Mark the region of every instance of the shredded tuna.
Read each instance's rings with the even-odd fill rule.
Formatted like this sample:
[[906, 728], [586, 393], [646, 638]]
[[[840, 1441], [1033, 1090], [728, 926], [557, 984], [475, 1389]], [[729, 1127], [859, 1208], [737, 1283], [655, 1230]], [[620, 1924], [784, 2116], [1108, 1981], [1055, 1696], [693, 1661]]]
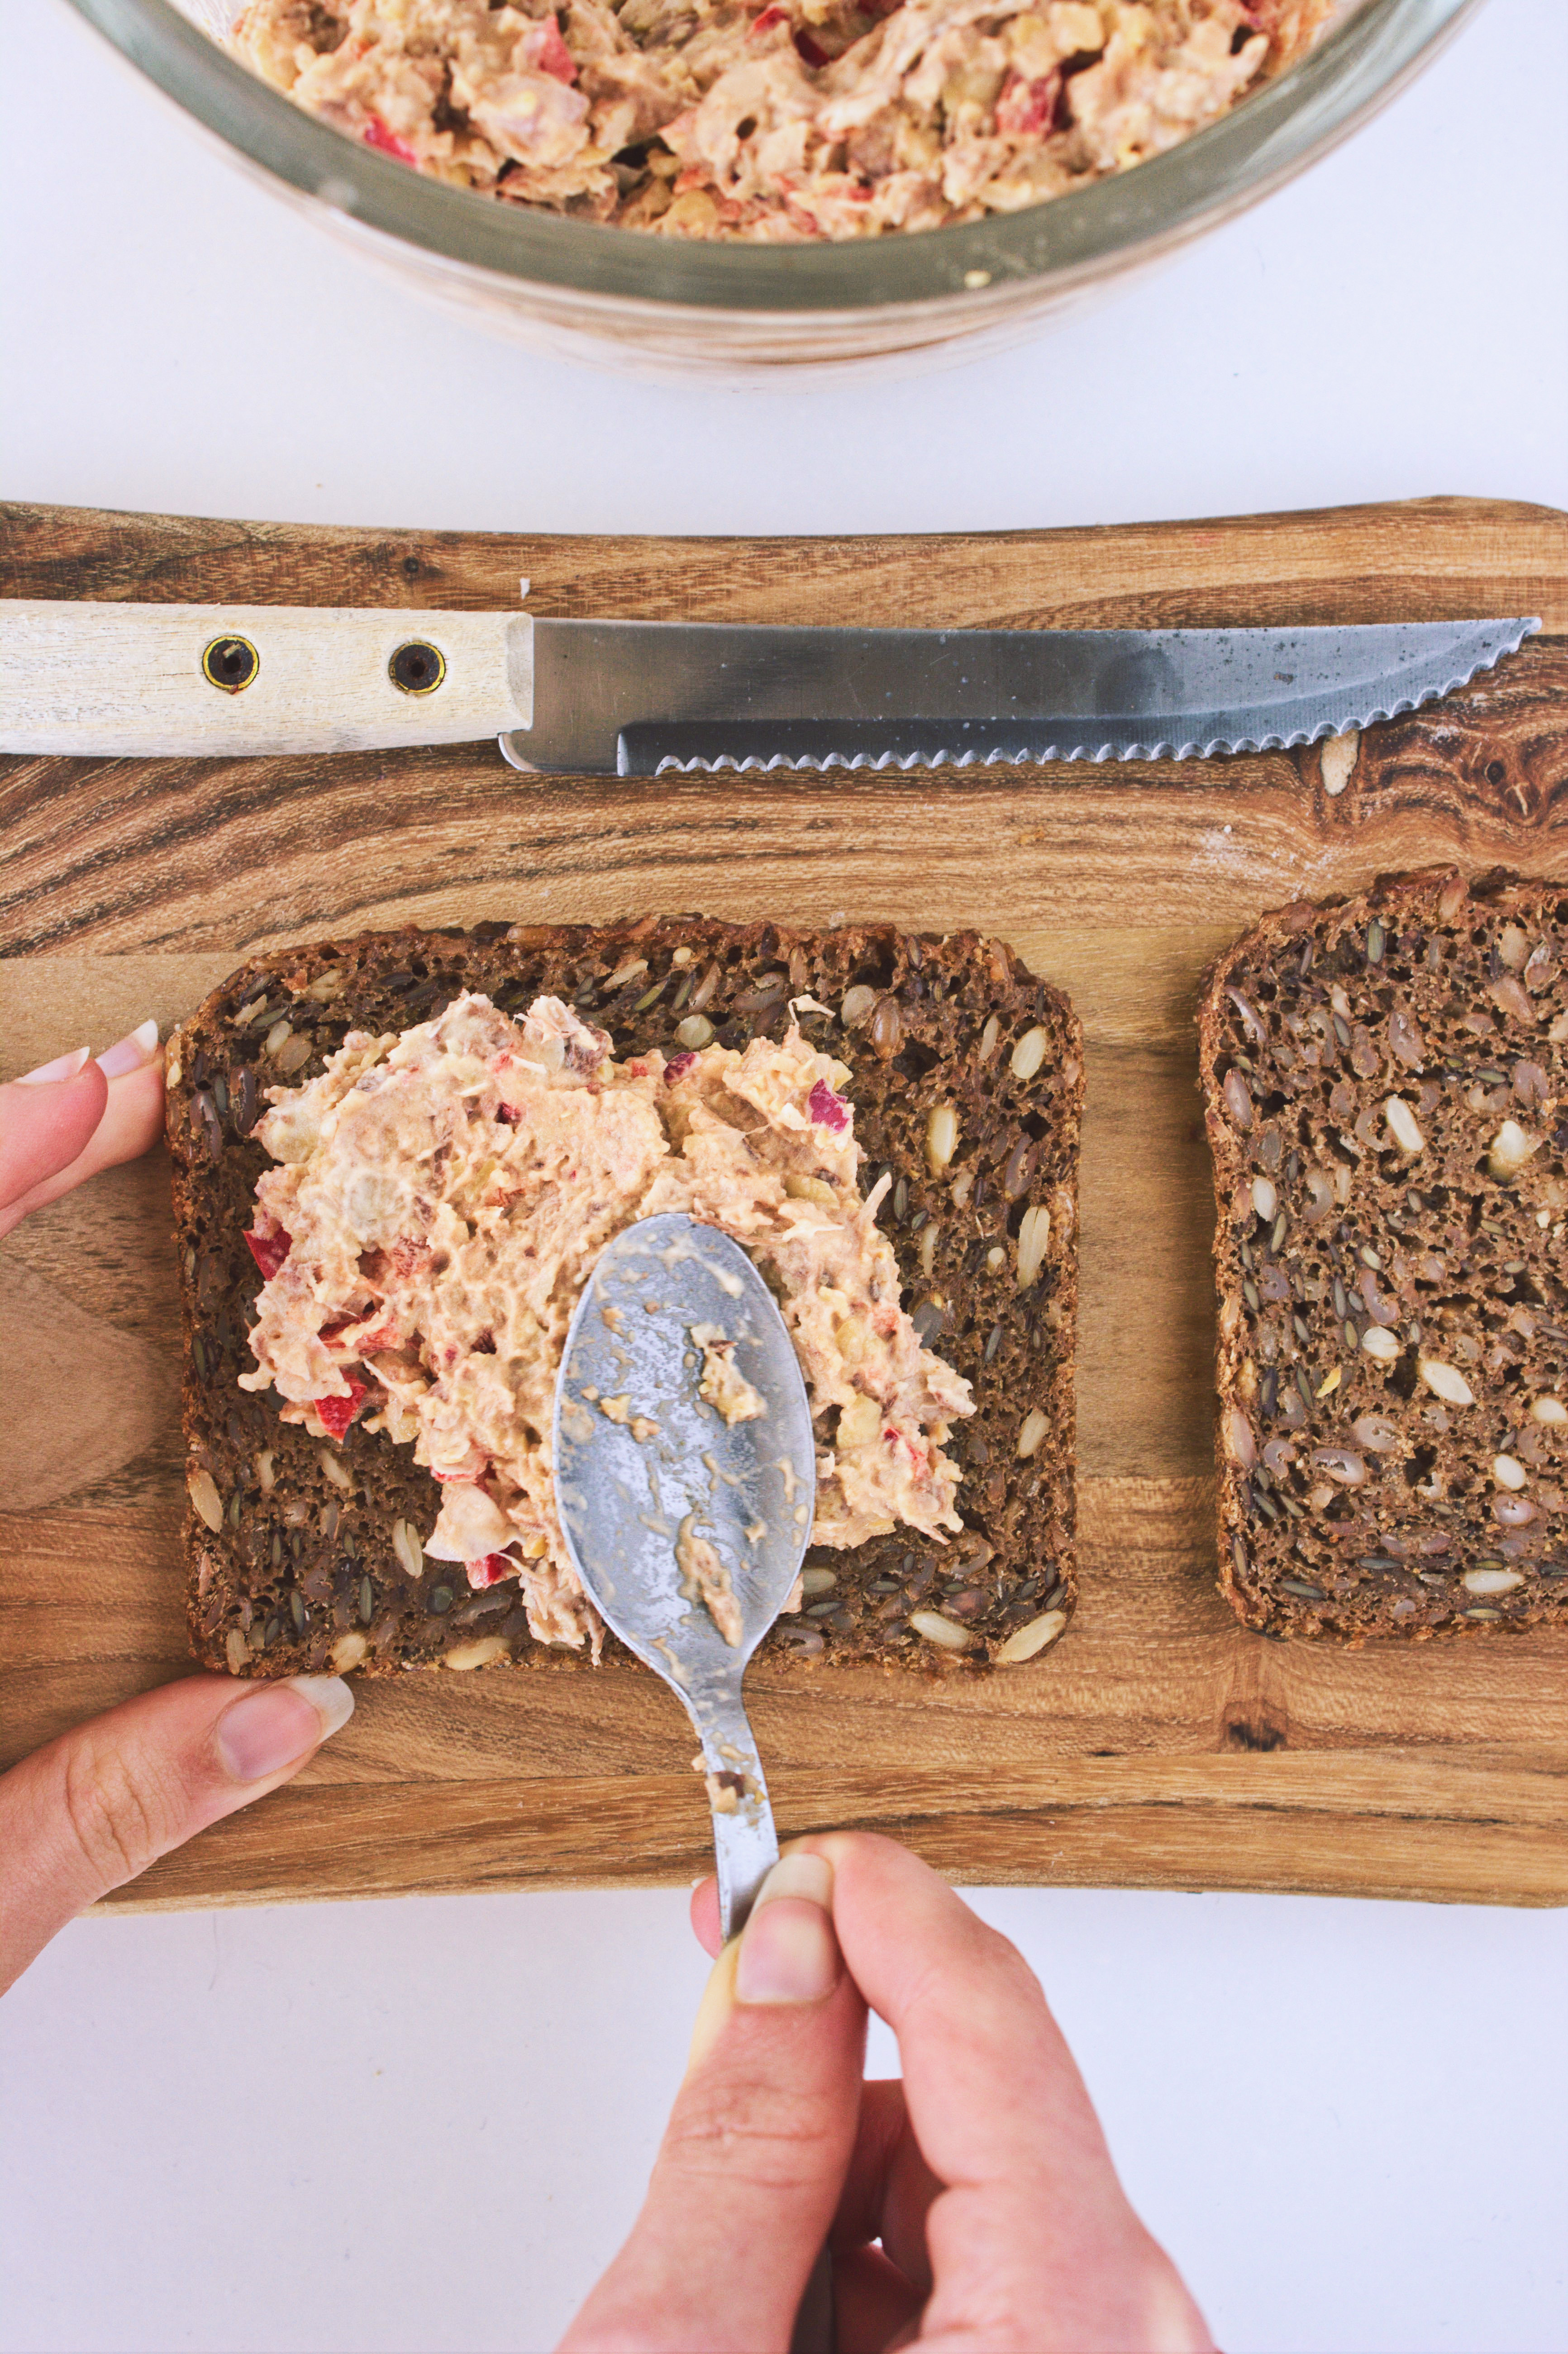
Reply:
[[303, 108], [436, 178], [520, 204], [669, 236], [767, 242], [852, 239], [1010, 213], [1137, 164], [1221, 118], [1242, 95], [1304, 54], [1339, 0], [569, 0], [558, 12], [472, 0], [250, 0], [233, 29], [238, 54]]
[[[790, 1031], [782, 1043], [756, 1040], [742, 1053], [715, 1045], [667, 1063], [657, 1050], [618, 1067], [608, 1038], [553, 998], [539, 998], [520, 1023], [471, 993], [399, 1037], [351, 1033], [320, 1077], [297, 1089], [275, 1088], [255, 1132], [278, 1163], [259, 1180], [257, 1233], [291, 1239], [259, 1298], [248, 1389], [277, 1388], [284, 1418], [337, 1437], [362, 1408], [440, 1482], [440, 1504], [424, 1551], [493, 1579], [496, 1557], [518, 1575], [535, 1638], [598, 1649], [601, 1630], [572, 1569], [555, 1507], [550, 1446], [556, 1379], [576, 1298], [605, 1244], [636, 1218], [680, 1209], [735, 1236], [772, 1278], [806, 1378], [820, 1450], [813, 1541], [848, 1548], [903, 1522], [936, 1539], [958, 1529], [959, 1467], [944, 1450], [951, 1422], [974, 1411], [968, 1382], [921, 1343], [901, 1304], [897, 1263], [874, 1218], [888, 1181], [861, 1200], [847, 1069]], [[704, 1379], [723, 1382], [722, 1335]], [[726, 1401], [735, 1420], [747, 1409], [743, 1382]], [[843, 1117], [837, 1128], [820, 1117], [824, 1096]]]

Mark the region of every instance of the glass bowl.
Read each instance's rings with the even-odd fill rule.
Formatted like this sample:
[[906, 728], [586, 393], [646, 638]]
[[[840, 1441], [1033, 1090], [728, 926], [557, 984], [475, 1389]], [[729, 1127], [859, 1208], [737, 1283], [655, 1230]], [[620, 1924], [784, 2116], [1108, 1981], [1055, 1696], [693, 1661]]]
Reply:
[[841, 243], [768, 247], [677, 240], [533, 212], [434, 182], [314, 120], [250, 73], [220, 43], [239, 0], [72, 0], [76, 8], [229, 154], [380, 270], [451, 311], [556, 355], [652, 375], [779, 384], [960, 361], [1028, 339], [1046, 318], [1154, 264], [1283, 184], [1355, 128], [1429, 60], [1478, 0], [1359, 0], [1301, 61], [1209, 127], [1132, 170], [1021, 212], [942, 228]]

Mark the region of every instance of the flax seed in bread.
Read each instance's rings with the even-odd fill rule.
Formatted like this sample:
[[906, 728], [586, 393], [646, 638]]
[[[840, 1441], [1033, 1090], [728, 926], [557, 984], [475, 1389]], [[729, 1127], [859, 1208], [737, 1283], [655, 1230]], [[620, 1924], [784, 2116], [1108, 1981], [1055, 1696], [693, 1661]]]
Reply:
[[1274, 1636], [1431, 1638], [1568, 1622], [1568, 885], [1522, 882], [1499, 870], [1468, 882], [1456, 871], [1382, 878], [1365, 896], [1282, 908], [1237, 942], [1212, 972], [1200, 1010], [1202, 1078], [1218, 1198], [1220, 1582], [1242, 1620]]
[[803, 1037], [846, 1065], [865, 1191], [886, 1173], [881, 1216], [919, 1339], [972, 1384], [975, 1410], [945, 1442], [961, 1469], [956, 1508], [964, 1527], [945, 1543], [904, 1526], [849, 1549], [812, 1547], [801, 1605], [768, 1638], [775, 1658], [966, 1671], [1032, 1657], [1057, 1637], [1075, 1606], [1073, 1345], [1076, 1286], [1075, 1185], [1083, 1057], [1072, 1008], [1001, 944], [968, 933], [937, 940], [853, 925], [819, 935], [689, 917], [590, 928], [483, 926], [470, 933], [407, 930], [274, 952], [242, 967], [174, 1034], [169, 1046], [169, 1115], [185, 1313], [191, 1629], [198, 1656], [239, 1673], [282, 1675], [334, 1666], [387, 1674], [411, 1666], [566, 1663], [588, 1654], [534, 1640], [515, 1576], [472, 1590], [461, 1566], [422, 1553], [441, 1498], [410, 1446], [355, 1421], [340, 1438], [281, 1417], [277, 1392], [241, 1389], [260, 1277], [246, 1241], [267, 1156], [254, 1132], [270, 1088], [296, 1087], [316, 1076], [350, 1031], [406, 1034], [469, 990], [514, 1017], [548, 993], [609, 1034], [617, 1059], [784, 1037], [796, 999]]

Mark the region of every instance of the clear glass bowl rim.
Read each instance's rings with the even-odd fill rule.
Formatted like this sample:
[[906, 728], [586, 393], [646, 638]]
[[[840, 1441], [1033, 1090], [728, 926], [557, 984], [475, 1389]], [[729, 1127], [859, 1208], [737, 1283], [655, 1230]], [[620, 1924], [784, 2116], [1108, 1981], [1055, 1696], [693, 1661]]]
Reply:
[[255, 76], [168, 0], [72, 0], [72, 5], [179, 106], [261, 170], [377, 231], [471, 269], [616, 300], [734, 313], [810, 313], [964, 298], [1043, 281], [1092, 280], [1183, 239], [1275, 186], [1335, 143], [1407, 80], [1480, 0], [1364, 0], [1301, 61], [1211, 127], [1130, 171], [1022, 211], [939, 229], [829, 244], [768, 247], [674, 240], [528, 210], [432, 181], [318, 122]]

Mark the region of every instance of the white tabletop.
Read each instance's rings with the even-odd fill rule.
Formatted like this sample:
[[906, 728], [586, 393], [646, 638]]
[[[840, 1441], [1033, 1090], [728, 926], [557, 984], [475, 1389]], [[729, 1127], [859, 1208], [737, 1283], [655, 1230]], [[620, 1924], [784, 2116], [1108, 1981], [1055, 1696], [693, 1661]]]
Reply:
[[[885, 387], [745, 394], [637, 386], [538, 360], [412, 306], [217, 160], [58, 3], [0, 0], [7, 64], [0, 418], [5, 493], [25, 499], [283, 519], [535, 530], [854, 532], [1118, 522], [1463, 491], [1568, 504], [1568, 15], [1560, 0], [1494, 0], [1417, 86], [1319, 169], [1128, 295], [1008, 357]], [[0, 2010], [2, 2347], [7, 2349], [533, 2349], [549, 2346], [635, 2211], [705, 1973], [674, 1893], [477, 1897], [93, 1921], [69, 1929]], [[1256, 1897], [1036, 1891], [976, 1896], [1037, 1967], [1086, 2073], [1131, 2192], [1232, 2349], [1560, 2349], [1568, 2340], [1568, 1914]]]

